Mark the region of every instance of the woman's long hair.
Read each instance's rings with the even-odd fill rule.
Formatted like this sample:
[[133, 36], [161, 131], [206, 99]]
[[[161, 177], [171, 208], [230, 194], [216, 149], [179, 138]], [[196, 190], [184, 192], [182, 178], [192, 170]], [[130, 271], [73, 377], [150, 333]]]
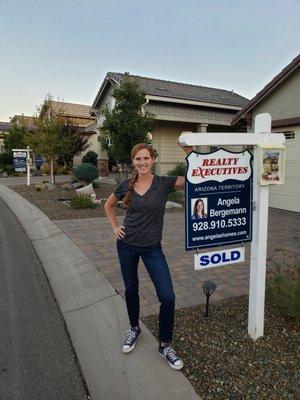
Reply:
[[[126, 207], [129, 207], [131, 202], [131, 195], [135, 184], [138, 178], [138, 174], [136, 170], [135, 169], [133, 175], [129, 181], [128, 188], [128, 190], [123, 200]], [[136, 155], [139, 151], [143, 149], [147, 149], [149, 151], [151, 158], [155, 158], [156, 156], [156, 151], [149, 145], [145, 143], [140, 143], [136, 145], [132, 148], [131, 155], [131, 161], [133, 162], [134, 159]]]
[[201, 215], [202, 219], [205, 215], [205, 210], [204, 203], [202, 199], [198, 199], [195, 203], [194, 206], [194, 210], [193, 215], [198, 216], [197, 207], [198, 204], [201, 203], [202, 203], [203, 207], [201, 213]]

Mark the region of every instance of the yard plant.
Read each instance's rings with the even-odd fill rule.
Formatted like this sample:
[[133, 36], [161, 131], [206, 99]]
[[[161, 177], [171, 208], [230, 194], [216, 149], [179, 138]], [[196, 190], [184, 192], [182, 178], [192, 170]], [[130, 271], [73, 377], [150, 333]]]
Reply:
[[270, 307], [272, 307], [275, 313], [283, 317], [295, 320], [298, 323], [300, 323], [300, 267], [296, 265], [294, 269], [288, 268], [283, 268], [277, 265], [269, 276], [268, 275], [266, 290], [266, 298], [269, 303]]
[[89, 151], [83, 156], [82, 161], [84, 163], [88, 163], [92, 164], [97, 167], [97, 162], [98, 154], [96, 152], [92, 151]]
[[93, 208], [95, 208], [97, 205], [94, 203], [93, 202], [89, 196], [83, 195], [79, 195], [74, 197], [71, 199], [71, 206], [76, 209]]
[[101, 132], [102, 133], [99, 139], [103, 148], [108, 151], [109, 155], [121, 166], [121, 175], [124, 171], [128, 171], [131, 162], [130, 157], [131, 149], [138, 143], [151, 143], [149, 135], [152, 126], [154, 115], [142, 109], [146, 101], [145, 94], [140, 88], [139, 84], [135, 81], [126, 73], [122, 83], [114, 89], [113, 96], [115, 100], [115, 106], [111, 111], [107, 106], [102, 112], [105, 119]]
[[185, 174], [185, 163], [183, 162], [176, 162], [174, 167], [169, 171], [168, 171], [167, 175], [172, 176], [184, 176]]
[[98, 178], [99, 174], [97, 169], [93, 164], [89, 163], [84, 163], [75, 168], [74, 174], [75, 173], [76, 180], [85, 182], [88, 184], [92, 182], [94, 180]]

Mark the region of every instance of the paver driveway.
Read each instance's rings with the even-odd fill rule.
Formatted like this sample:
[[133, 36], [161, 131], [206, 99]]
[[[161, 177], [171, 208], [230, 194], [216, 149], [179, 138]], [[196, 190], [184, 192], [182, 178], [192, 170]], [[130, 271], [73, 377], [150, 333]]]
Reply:
[[[229, 266], [217, 267], [197, 272], [193, 268], [193, 251], [184, 251], [184, 213], [166, 213], [165, 218], [163, 247], [172, 275], [176, 299], [176, 308], [188, 307], [203, 303], [205, 300], [201, 284], [206, 280], [213, 280], [218, 286], [212, 297], [213, 302], [219, 300], [248, 293], [249, 279], [249, 267], [250, 245], [246, 244], [246, 262]], [[124, 297], [124, 288], [115, 246], [116, 239], [106, 218], [93, 218], [89, 219], [55, 221], [58, 226], [72, 239], [105, 276], [120, 294]], [[300, 214], [276, 209], [269, 209], [268, 247], [268, 261], [273, 260], [287, 264], [295, 257], [300, 259]], [[159, 306], [154, 287], [142, 262], [139, 267], [141, 315], [146, 316], [158, 312]], [[122, 216], [118, 220], [122, 222]]]

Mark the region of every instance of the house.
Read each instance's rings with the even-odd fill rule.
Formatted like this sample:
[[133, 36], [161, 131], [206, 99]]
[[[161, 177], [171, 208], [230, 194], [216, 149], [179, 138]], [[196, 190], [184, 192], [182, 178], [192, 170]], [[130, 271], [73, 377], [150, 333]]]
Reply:
[[[85, 135], [89, 137], [89, 146], [85, 151], [74, 157], [74, 165], [80, 164], [83, 156], [89, 151], [93, 151], [98, 153], [98, 149], [97, 132], [95, 125], [96, 120], [94, 116], [91, 116], [90, 111], [90, 106], [86, 105], [65, 102], [59, 101], [50, 101], [55, 111], [59, 112], [62, 111], [64, 116], [70, 123], [78, 126]], [[47, 112], [46, 106], [47, 102], [45, 101], [41, 108], [40, 113], [41, 116]]]
[[[146, 101], [143, 108], [151, 113], [155, 114], [154, 126], [151, 133], [153, 146], [158, 150], [158, 157], [155, 167], [156, 174], [166, 174], [176, 163], [184, 160], [184, 154], [176, 142], [182, 131], [205, 132], [232, 131], [231, 123], [233, 116], [247, 104], [248, 100], [232, 91], [157, 79], [131, 75], [129, 76], [138, 82], [141, 88], [145, 93]], [[106, 105], [111, 108], [115, 105], [112, 94], [115, 87], [121, 83], [124, 77], [123, 73], [108, 72], [96, 96], [91, 109], [92, 115], [97, 116], [97, 127], [102, 128], [104, 119], [101, 112]], [[102, 175], [107, 173], [108, 156], [100, 147], [100, 168]], [[240, 132], [245, 126], [244, 120], [233, 129]]]
[[20, 125], [25, 124], [28, 130], [33, 131], [35, 128], [34, 117], [30, 116], [26, 116], [22, 114], [23, 115], [16, 115], [11, 118], [11, 125], [22, 126]]
[[254, 121], [257, 114], [264, 113], [269, 113], [272, 118], [272, 132], [284, 133], [286, 139], [285, 143], [286, 149], [285, 176], [285, 184], [270, 186], [270, 194], [269, 203], [271, 207], [298, 212], [300, 212], [300, 54], [277, 75], [247, 104], [233, 117], [232, 125], [240, 124], [243, 120], [247, 122], [249, 132], [253, 131]]
[[4, 152], [4, 140], [5, 136], [8, 134], [10, 127], [11, 129], [11, 124], [8, 122], [0, 122], [0, 154]]

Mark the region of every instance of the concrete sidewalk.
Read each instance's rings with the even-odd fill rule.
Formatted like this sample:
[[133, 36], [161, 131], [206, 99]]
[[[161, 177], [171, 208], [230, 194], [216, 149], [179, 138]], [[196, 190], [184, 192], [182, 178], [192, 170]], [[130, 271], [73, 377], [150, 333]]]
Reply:
[[80, 364], [93, 400], [152, 400], [157, 399], [164, 400], [199, 399], [191, 385], [181, 372], [173, 370], [157, 354], [158, 343], [141, 321], [142, 334], [134, 352], [126, 355], [121, 352], [120, 344], [128, 327], [128, 320], [124, 300], [117, 293], [105, 277], [88, 258], [60, 228], [49, 220], [42, 212], [6, 186], [0, 185], [0, 196], [7, 204], [19, 220], [32, 243], [44, 267], [66, 323]]

